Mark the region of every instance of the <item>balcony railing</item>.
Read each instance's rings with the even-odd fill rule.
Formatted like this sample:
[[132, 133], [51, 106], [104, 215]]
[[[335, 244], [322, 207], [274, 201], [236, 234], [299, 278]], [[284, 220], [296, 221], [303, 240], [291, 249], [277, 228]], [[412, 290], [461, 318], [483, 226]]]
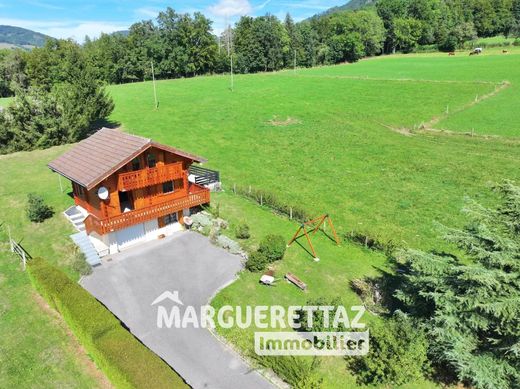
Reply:
[[162, 183], [173, 180], [179, 179], [183, 177], [183, 173], [182, 162], [176, 162], [178, 163], [169, 164], [152, 168], [148, 168], [126, 173], [119, 174], [118, 183], [118, 191], [128, 191]]
[[177, 212], [181, 210], [209, 203], [210, 201], [210, 190], [195, 184], [189, 185], [189, 192], [187, 196], [148, 207], [124, 213], [116, 216], [103, 219], [99, 219], [90, 214], [84, 221], [86, 230], [89, 234], [94, 231], [101, 235], [126, 228], [130, 226], [138, 224]]

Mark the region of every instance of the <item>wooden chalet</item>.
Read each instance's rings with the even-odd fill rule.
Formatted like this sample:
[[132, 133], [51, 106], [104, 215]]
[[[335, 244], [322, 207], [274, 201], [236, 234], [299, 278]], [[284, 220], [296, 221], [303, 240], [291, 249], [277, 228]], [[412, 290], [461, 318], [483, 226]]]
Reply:
[[189, 166], [195, 162], [205, 162], [204, 158], [153, 141], [149, 139], [132, 135], [113, 129], [103, 128], [88, 138], [80, 142], [67, 152], [48, 164], [49, 169], [72, 181], [73, 195], [76, 207], [84, 216], [84, 230], [98, 250], [105, 248], [107, 253], [112, 253], [143, 240], [155, 239], [160, 235], [166, 235], [179, 228], [184, 216], [189, 215], [190, 209], [210, 202], [210, 190], [189, 181]]

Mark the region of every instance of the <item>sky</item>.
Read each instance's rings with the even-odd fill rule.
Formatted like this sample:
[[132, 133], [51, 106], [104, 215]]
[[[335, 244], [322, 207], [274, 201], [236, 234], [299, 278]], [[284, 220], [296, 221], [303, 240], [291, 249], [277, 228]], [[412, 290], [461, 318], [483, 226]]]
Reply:
[[30, 29], [57, 38], [72, 38], [81, 43], [86, 35], [97, 38], [102, 32], [107, 33], [128, 29], [130, 25], [138, 21], [152, 19], [156, 17], [159, 11], [171, 7], [178, 12], [183, 13], [201, 12], [214, 21], [214, 32], [218, 34], [225, 29], [226, 21], [231, 24], [243, 15], [258, 16], [270, 13], [282, 19], [289, 12], [297, 22], [334, 6], [345, 4], [348, 0], [203, 0], [180, 1], [154, 0], [92, 0], [88, 1], [68, 0], [0, 0], [0, 25], [11, 25]]

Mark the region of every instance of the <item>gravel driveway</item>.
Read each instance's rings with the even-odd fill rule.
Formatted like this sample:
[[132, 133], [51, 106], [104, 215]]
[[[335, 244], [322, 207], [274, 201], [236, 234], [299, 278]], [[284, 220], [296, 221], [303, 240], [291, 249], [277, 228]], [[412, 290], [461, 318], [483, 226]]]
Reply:
[[[96, 268], [91, 275], [83, 278], [79, 283], [105, 305], [128, 326], [132, 333], [170, 365], [194, 388], [269, 388], [273, 387], [265, 378], [251, 368], [234, 352], [228, 348], [206, 329], [199, 328], [171, 329], [157, 327], [157, 306], [151, 306], [152, 302], [165, 291], [177, 291], [184, 306], [192, 305], [197, 308], [208, 303], [209, 299], [221, 288], [233, 280], [236, 274], [241, 268], [240, 258], [212, 245], [207, 238], [192, 232], [182, 232], [171, 237], [146, 244], [112, 256], [112, 260]], [[163, 304], [169, 310], [173, 303], [166, 300]]]

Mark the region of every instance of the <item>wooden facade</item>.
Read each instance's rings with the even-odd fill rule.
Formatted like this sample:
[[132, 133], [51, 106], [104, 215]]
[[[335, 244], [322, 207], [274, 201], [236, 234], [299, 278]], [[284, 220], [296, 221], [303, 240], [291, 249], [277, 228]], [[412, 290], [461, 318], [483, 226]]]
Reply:
[[[182, 222], [182, 210], [208, 203], [210, 199], [209, 190], [188, 181], [188, 169], [192, 161], [188, 159], [157, 147], [150, 147], [127, 163], [114, 173], [89, 190], [77, 183], [73, 182], [73, 194], [75, 203], [88, 211], [89, 215], [84, 222], [87, 233], [95, 232], [101, 235], [119, 230], [157, 218], [159, 227], [163, 227], [172, 219], [171, 215], [176, 213], [178, 221]], [[107, 188], [109, 195], [107, 200], [100, 199], [98, 192], [101, 187]]]

